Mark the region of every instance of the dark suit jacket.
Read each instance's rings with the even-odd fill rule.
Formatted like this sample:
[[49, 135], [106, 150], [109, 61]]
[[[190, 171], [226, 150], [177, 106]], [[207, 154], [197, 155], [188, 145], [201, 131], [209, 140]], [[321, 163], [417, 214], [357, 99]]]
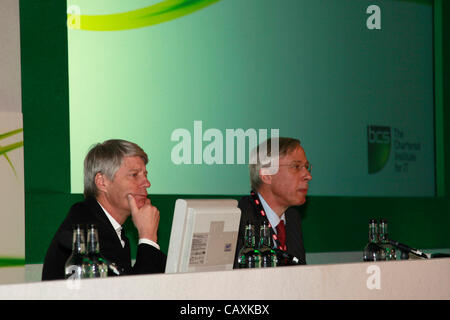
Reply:
[[[293, 206], [285, 212], [286, 224], [286, 244], [288, 253], [296, 257], [301, 261], [306, 261], [305, 256], [305, 252], [303, 242], [301, 219], [300, 214]], [[260, 214], [251, 196], [245, 196], [239, 201], [238, 206], [241, 210], [241, 216], [239, 230], [234, 267], [234, 268], [238, 268], [237, 259], [239, 251], [243, 247], [245, 225], [247, 221], [252, 222], [255, 227], [255, 232], [257, 236], [257, 244], [259, 240], [259, 228], [264, 220], [268, 222], [268, 218]], [[275, 233], [272, 228], [270, 228], [271, 236]]]
[[136, 274], [161, 273], [165, 271], [166, 257], [164, 253], [150, 245], [146, 244], [142, 244], [138, 245], [135, 264], [132, 267], [130, 247], [128, 239], [125, 239], [125, 247], [122, 246], [116, 232], [102, 209], [95, 198], [89, 198], [84, 201], [74, 204], [71, 208], [67, 216], [57, 231], [48, 249], [44, 262], [42, 276], [42, 280], [49, 280], [64, 279], [64, 275], [65, 263], [71, 254], [72, 248], [72, 230], [74, 224], [80, 224], [85, 227], [89, 224], [93, 224], [97, 225], [99, 238], [100, 250], [101, 254], [110, 262], [115, 264], [124, 274]]

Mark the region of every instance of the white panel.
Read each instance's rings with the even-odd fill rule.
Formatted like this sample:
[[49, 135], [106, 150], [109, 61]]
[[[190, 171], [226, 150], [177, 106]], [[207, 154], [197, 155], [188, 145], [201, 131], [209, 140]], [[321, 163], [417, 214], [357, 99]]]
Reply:
[[20, 39], [19, 6], [19, 0], [2, 0], [0, 3], [0, 41], [1, 45], [0, 56], [0, 111], [21, 112], [21, 83], [20, 60]]
[[1, 207], [0, 212], [0, 218], [2, 222], [0, 225], [0, 259], [24, 259], [25, 255], [25, 240], [24, 191], [24, 175], [22, 113], [16, 113], [0, 112], [0, 203]]

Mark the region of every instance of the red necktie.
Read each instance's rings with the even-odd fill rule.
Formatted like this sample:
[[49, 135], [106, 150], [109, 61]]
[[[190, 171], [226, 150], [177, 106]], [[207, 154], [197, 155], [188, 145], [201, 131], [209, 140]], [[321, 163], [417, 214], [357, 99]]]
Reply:
[[286, 251], [286, 236], [285, 225], [283, 220], [280, 220], [279, 224], [276, 227], [277, 233], [277, 237], [279, 244], [278, 249], [285, 251]]

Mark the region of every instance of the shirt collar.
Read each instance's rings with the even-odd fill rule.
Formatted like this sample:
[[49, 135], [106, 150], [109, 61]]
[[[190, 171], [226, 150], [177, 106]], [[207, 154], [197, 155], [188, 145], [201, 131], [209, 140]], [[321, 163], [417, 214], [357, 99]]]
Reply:
[[106, 215], [113, 227], [116, 232], [120, 232], [122, 230], [122, 226], [115, 220], [101, 204], [97, 201], [100, 206]]

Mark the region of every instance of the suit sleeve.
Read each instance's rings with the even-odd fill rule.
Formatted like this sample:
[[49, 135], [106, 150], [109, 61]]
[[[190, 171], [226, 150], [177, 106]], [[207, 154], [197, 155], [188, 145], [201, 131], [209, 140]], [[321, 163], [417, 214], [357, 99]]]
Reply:
[[64, 279], [64, 272], [65, 264], [71, 253], [71, 231], [58, 231], [55, 235], [47, 251], [44, 261], [42, 275], [42, 280], [59, 280]]
[[142, 243], [138, 245], [136, 256], [136, 261], [133, 267], [132, 273], [136, 275], [139, 274], [160, 273], [164, 273], [166, 264], [167, 256], [163, 252], [152, 246], [148, 244]]

